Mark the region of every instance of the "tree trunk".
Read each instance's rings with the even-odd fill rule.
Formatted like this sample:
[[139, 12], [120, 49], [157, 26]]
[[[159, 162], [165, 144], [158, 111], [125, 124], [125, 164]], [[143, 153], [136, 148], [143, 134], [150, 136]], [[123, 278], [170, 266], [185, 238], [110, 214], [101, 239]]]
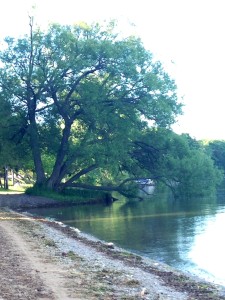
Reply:
[[35, 51], [33, 31], [33, 17], [30, 17], [30, 48], [29, 63], [28, 67], [29, 67], [27, 77], [26, 87], [27, 91], [27, 102], [28, 114], [30, 123], [29, 127], [30, 143], [32, 151], [35, 169], [36, 175], [36, 185], [43, 185], [45, 182], [45, 174], [43, 165], [41, 157], [41, 151], [40, 147], [38, 130], [36, 122], [36, 112], [38, 95], [34, 91], [34, 87], [32, 86], [33, 82], [33, 77], [32, 79], [35, 63]]
[[15, 180], [14, 169], [12, 169], [12, 186], [14, 186], [15, 182]]
[[73, 122], [68, 122], [65, 126], [64, 131], [63, 129], [63, 134], [61, 142], [57, 155], [56, 161], [54, 166], [53, 171], [47, 183], [47, 188], [52, 189], [57, 189], [59, 185], [61, 182], [61, 180], [59, 180], [61, 173], [61, 169], [63, 165], [65, 157], [68, 151], [68, 146], [69, 148], [68, 142], [69, 140], [72, 123]]
[[8, 190], [8, 168], [6, 165], [4, 168], [4, 189]]
[[39, 185], [43, 185], [45, 182], [45, 174], [41, 157], [41, 153], [40, 149], [38, 132], [35, 119], [30, 124], [29, 131], [30, 139], [30, 143], [32, 151], [35, 169], [36, 177], [36, 184]]

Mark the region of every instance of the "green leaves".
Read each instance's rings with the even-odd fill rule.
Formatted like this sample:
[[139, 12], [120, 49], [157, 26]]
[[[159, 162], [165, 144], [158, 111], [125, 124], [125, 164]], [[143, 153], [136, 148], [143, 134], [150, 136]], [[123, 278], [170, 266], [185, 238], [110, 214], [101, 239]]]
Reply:
[[217, 167], [225, 172], [225, 141], [213, 140], [215, 141], [211, 141], [205, 146], [210, 156], [211, 156]]
[[221, 183], [222, 178], [222, 174], [214, 165], [213, 161], [205, 152], [204, 148], [195, 140], [186, 135], [182, 135], [180, 136], [168, 130], [162, 129], [148, 131], [140, 140], [135, 142], [135, 146], [132, 154], [133, 158], [137, 160], [141, 167], [148, 171], [148, 178], [152, 178], [156, 182], [161, 182], [170, 187], [175, 194], [181, 196], [181, 195], [186, 197], [196, 195], [203, 195], [208, 193]]

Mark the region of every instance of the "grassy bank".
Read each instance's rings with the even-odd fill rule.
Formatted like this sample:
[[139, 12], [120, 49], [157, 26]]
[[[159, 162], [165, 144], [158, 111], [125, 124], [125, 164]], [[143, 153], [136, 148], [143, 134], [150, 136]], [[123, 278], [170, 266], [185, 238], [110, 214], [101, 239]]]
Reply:
[[44, 197], [56, 200], [62, 202], [66, 202], [76, 204], [88, 204], [101, 203], [110, 202], [112, 198], [110, 194], [105, 192], [99, 191], [91, 191], [83, 189], [67, 189], [61, 192], [57, 192], [47, 189], [42, 189], [34, 187], [30, 187], [25, 190], [26, 195], [39, 196]]

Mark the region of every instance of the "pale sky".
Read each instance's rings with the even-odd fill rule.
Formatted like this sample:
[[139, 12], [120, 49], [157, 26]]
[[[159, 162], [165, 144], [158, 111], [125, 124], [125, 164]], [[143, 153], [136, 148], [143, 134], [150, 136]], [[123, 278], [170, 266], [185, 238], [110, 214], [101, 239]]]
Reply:
[[[61, 22], [70, 24], [79, 21], [100, 21], [112, 19], [118, 19], [121, 32], [135, 32], [142, 40], [146, 48], [154, 54], [155, 58], [163, 63], [165, 69], [177, 83], [179, 97], [183, 96], [184, 110], [183, 116], [179, 118], [178, 123], [174, 126], [174, 130], [179, 133], [183, 132], [188, 133], [193, 137], [199, 139], [225, 139], [225, 95], [224, 91], [225, 81], [225, 44], [224, 40], [225, 16], [225, 0], [112, 0], [11, 0], [0, 0], [1, 7], [0, 12], [0, 39], [7, 35], [25, 34], [28, 30], [28, 15], [33, 3], [35, 6], [36, 21], [40, 25], [52, 21]], [[137, 26], [135, 28], [129, 25], [133, 23]]]

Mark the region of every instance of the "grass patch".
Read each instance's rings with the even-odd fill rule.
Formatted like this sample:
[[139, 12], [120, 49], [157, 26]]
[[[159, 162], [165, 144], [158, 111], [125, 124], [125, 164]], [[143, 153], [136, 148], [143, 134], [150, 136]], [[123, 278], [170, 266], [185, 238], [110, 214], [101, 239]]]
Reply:
[[67, 254], [66, 252], [66, 256], [72, 260], [75, 260], [81, 261], [85, 260], [81, 257], [77, 255], [77, 254], [70, 250]]
[[125, 285], [126, 285], [130, 287], [136, 287], [140, 285], [140, 282], [139, 281], [134, 279], [129, 279], [131, 280], [127, 280], [125, 283]]
[[45, 246], [54, 247], [56, 247], [56, 242], [55, 244], [54, 240], [49, 239], [45, 239], [44, 242]]
[[56, 192], [49, 189], [43, 188], [34, 187], [30, 187], [26, 189], [25, 193], [29, 195], [40, 196], [44, 197], [49, 198], [63, 202], [67, 202], [77, 204], [84, 204], [99, 203], [104, 202], [108, 199], [109, 195], [110, 194], [102, 191], [91, 191], [83, 189], [71, 189], [73, 188], [63, 190], [62, 192]]

